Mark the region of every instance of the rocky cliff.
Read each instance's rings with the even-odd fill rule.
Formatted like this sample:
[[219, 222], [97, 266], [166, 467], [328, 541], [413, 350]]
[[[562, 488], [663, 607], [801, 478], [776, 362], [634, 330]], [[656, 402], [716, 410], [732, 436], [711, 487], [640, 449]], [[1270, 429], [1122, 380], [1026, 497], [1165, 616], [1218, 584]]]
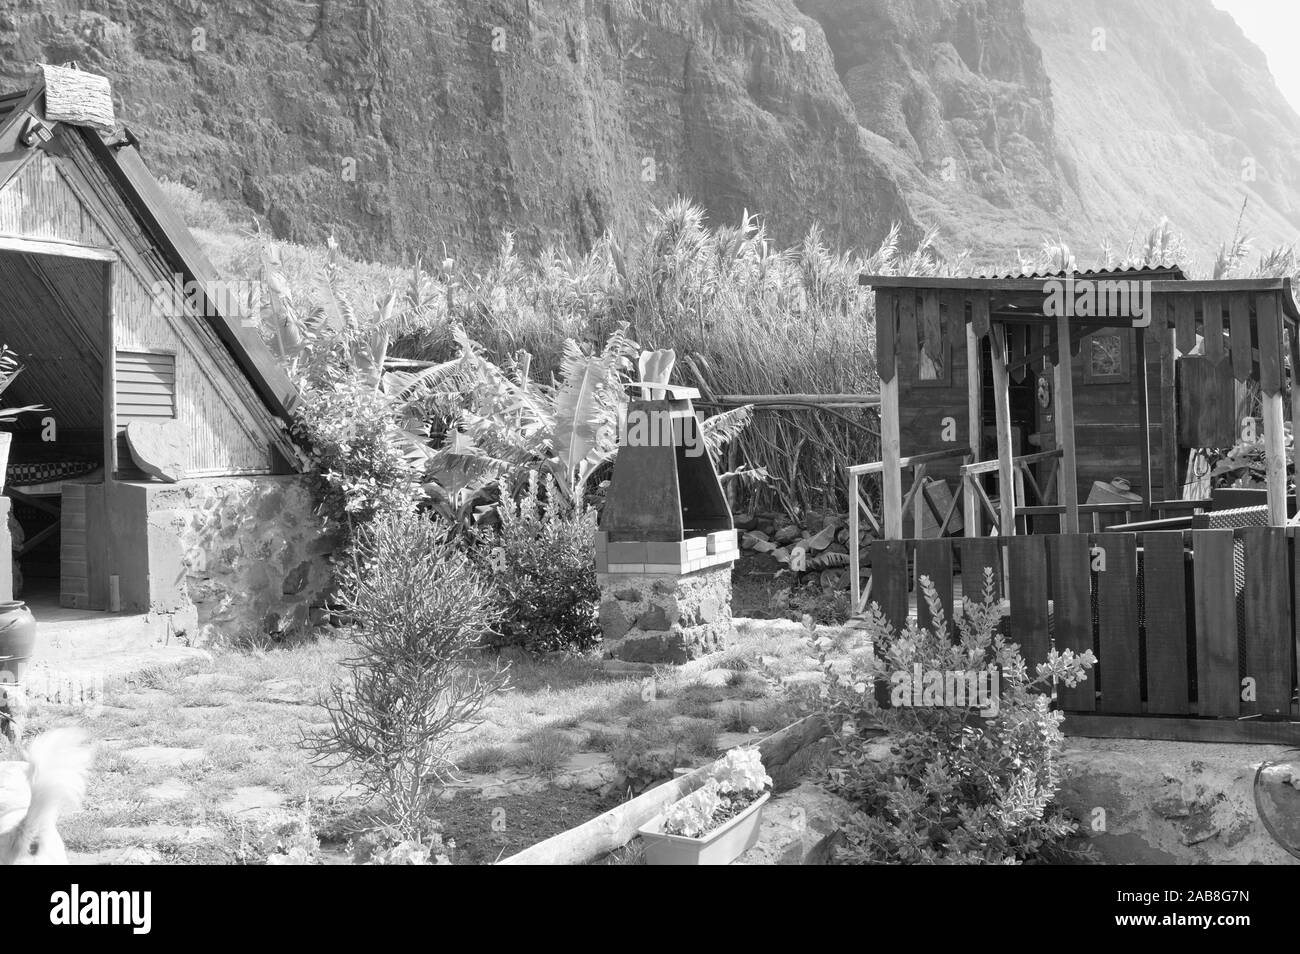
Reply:
[[[736, 221], [744, 210], [763, 213], [777, 241], [793, 242], [816, 220], [835, 244], [868, 245], [898, 220], [910, 236], [933, 222], [948, 249], [972, 248], [980, 261], [1000, 261], [1059, 234], [1086, 256], [1106, 234], [1119, 240], [1167, 213], [1204, 249], [1230, 236], [1243, 195], [1252, 195], [1247, 222], [1266, 241], [1289, 239], [1300, 219], [1300, 189], [1281, 161], [1298, 144], [1300, 121], [1274, 88], [1259, 53], [1208, 0], [1163, 5], [1151, 0], [570, 0], [167, 0], [0, 0], [0, 86], [19, 85], [40, 61], [72, 61], [112, 77], [119, 110], [157, 172], [251, 209], [281, 237], [316, 242], [328, 231], [361, 257], [394, 258], [416, 248], [482, 254], [503, 228], [516, 229], [525, 248], [556, 240], [580, 250], [605, 228], [634, 243], [649, 204], [681, 194], [697, 199], [720, 221]], [[1092, 50], [1096, 26], [1109, 24], [1106, 53]], [[1254, 180], [1241, 176], [1245, 159], [1253, 160]]]

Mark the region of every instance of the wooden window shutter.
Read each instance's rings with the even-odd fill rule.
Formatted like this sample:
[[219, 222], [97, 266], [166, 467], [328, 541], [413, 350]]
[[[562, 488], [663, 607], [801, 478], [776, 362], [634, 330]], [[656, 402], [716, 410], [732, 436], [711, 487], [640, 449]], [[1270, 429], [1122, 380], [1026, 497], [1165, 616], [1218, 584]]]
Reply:
[[175, 355], [149, 352], [138, 352], [118, 350], [116, 356], [115, 395], [116, 401], [117, 451], [119, 471], [135, 471], [135, 466], [125, 438], [126, 426], [133, 421], [159, 422], [176, 419]]

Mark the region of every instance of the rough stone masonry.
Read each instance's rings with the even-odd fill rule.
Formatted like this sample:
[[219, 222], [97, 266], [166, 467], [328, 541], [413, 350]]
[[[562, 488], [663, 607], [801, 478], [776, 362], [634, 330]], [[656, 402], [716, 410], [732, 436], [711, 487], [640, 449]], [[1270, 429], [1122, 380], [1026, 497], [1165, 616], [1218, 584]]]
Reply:
[[596, 541], [598, 580], [601, 590], [600, 619], [607, 656], [633, 662], [681, 663], [725, 647], [734, 635], [731, 614], [731, 570], [738, 553], [736, 530], [723, 530], [673, 543], [639, 542], [610, 542], [605, 533], [598, 533]]

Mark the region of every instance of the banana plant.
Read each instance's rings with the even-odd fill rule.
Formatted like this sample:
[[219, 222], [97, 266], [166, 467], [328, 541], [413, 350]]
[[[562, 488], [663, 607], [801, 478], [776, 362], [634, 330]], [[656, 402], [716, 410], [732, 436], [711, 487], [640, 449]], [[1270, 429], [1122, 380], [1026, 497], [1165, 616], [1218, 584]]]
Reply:
[[472, 382], [463, 392], [463, 407], [432, 461], [434, 495], [447, 499], [472, 487], [482, 488], [503, 477], [515, 483], [530, 470], [540, 468], [554, 475], [559, 490], [570, 500], [576, 499], [595, 470], [612, 457], [617, 448], [617, 426], [627, 372], [638, 349], [621, 328], [613, 333], [598, 354], [587, 354], [573, 341], [566, 342], [557, 380], [545, 385], [530, 380], [531, 357], [521, 352], [513, 361], [513, 374], [488, 360], [481, 347], [458, 329], [455, 333], [459, 348], [460, 380]]

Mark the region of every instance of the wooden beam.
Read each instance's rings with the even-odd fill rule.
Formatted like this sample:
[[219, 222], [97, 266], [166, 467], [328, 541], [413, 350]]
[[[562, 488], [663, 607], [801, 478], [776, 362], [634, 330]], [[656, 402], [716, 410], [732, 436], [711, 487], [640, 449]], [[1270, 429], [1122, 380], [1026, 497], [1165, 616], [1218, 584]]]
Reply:
[[1140, 469], [1142, 485], [1142, 499], [1143, 503], [1142, 516], [1144, 520], [1151, 518], [1151, 502], [1153, 498], [1151, 455], [1150, 451], [1151, 433], [1149, 404], [1150, 400], [1146, 342], [1147, 327], [1137, 327], [1135, 331], [1135, 359], [1137, 366], [1137, 379], [1140, 398], [1139, 406], [1140, 450]]
[[7, 235], [0, 235], [0, 251], [5, 251], [44, 255], [50, 255], [104, 262], [116, 262], [119, 256], [111, 249], [50, 240], [36, 239]]
[[855, 615], [859, 611], [860, 601], [860, 571], [861, 567], [860, 556], [860, 510], [861, 504], [859, 495], [860, 485], [859, 476], [850, 469], [849, 478], [849, 540], [851, 600], [852, 611]]
[[102, 338], [103, 356], [102, 360], [103, 378], [102, 400], [103, 404], [103, 438], [105, 486], [109, 485], [118, 468], [118, 462], [116, 458], [117, 442], [116, 391], [115, 306], [114, 302], [115, 270], [111, 263], [105, 263], [101, 269], [102, 293]]
[[[1011, 536], [1015, 534], [1015, 513], [1017, 505], [1014, 474], [1016, 450], [1012, 446], [1012, 433], [1010, 417], [1009, 392], [1010, 380], [1004, 356], [1006, 350], [992, 347], [992, 379], [994, 393], [998, 452], [999, 498], [999, 536]], [[1003, 334], [1002, 325], [994, 324], [991, 334]]]
[[[968, 440], [972, 461], [980, 461], [982, 454], [982, 397], [981, 374], [982, 365], [980, 339], [972, 325], [966, 325], [968, 425]], [[964, 508], [964, 535], [970, 537], [979, 536], [981, 523], [979, 502], [970, 481], [976, 478], [963, 476], [961, 485], [958, 489], [963, 496]]]
[[1269, 525], [1275, 527], [1285, 527], [1287, 522], [1287, 484], [1284, 425], [1283, 394], [1279, 392], [1271, 395], [1266, 393], [1261, 394], [1263, 421], [1265, 460], [1265, 478], [1266, 482]]
[[1061, 520], [1060, 533], [1075, 534], [1079, 532], [1078, 491], [1074, 428], [1072, 373], [1072, 357], [1070, 349], [1069, 318], [1063, 315], [1057, 318], [1056, 335], [1058, 351], [1054, 371], [1054, 389], [1056, 397], [1056, 411], [1054, 418], [1057, 446], [1062, 451], [1057, 499], [1064, 510]]
[[[625, 845], [637, 836], [637, 828], [649, 821], [670, 805], [703, 785], [714, 762], [664, 783], [574, 828], [549, 838], [499, 862], [504, 865], [570, 865], [583, 864]], [[764, 766], [769, 772], [786, 764], [805, 747], [829, 735], [831, 730], [821, 715], [810, 715], [758, 742]]]
[[1246, 742], [1291, 745], [1300, 744], [1300, 722], [1223, 719], [1203, 719], [1174, 717], [1099, 715], [1067, 713], [1062, 724], [1063, 733], [1072, 737], [1148, 739], [1194, 742]]
[[[105, 261], [101, 267], [103, 347], [102, 365], [103, 369], [103, 479], [97, 495], [88, 488], [86, 496], [87, 592], [90, 608], [100, 609], [109, 608], [110, 577], [118, 572], [113, 558], [114, 542], [109, 514], [116, 503], [117, 440], [116, 391], [116, 334], [115, 289], [117, 264]], [[99, 531], [102, 536], [102, 546], [98, 551], [103, 562], [102, 569], [94, 571], [91, 552], [95, 541], [95, 527], [91, 511], [97, 506], [102, 508], [102, 523]], [[100, 590], [101, 582], [106, 591]]]
[[1158, 331], [1161, 348], [1160, 403], [1162, 435], [1162, 456], [1163, 496], [1167, 498], [1176, 493], [1182, 494], [1178, 476], [1178, 433], [1176, 387], [1176, 360], [1173, 329], [1162, 327]]
[[900, 414], [897, 373], [889, 382], [881, 381], [881, 408], [882, 498], [881, 502], [882, 520], [885, 538], [891, 540], [902, 539], [903, 521], [902, 501], [903, 496], [900, 460], [901, 455]]
[[[1292, 328], [1287, 328], [1285, 334], [1290, 360], [1290, 376], [1289, 381], [1293, 436], [1297, 434], [1296, 428], [1300, 427], [1300, 385], [1300, 351], [1300, 329]], [[1300, 620], [1300, 612], [1296, 615]]]

